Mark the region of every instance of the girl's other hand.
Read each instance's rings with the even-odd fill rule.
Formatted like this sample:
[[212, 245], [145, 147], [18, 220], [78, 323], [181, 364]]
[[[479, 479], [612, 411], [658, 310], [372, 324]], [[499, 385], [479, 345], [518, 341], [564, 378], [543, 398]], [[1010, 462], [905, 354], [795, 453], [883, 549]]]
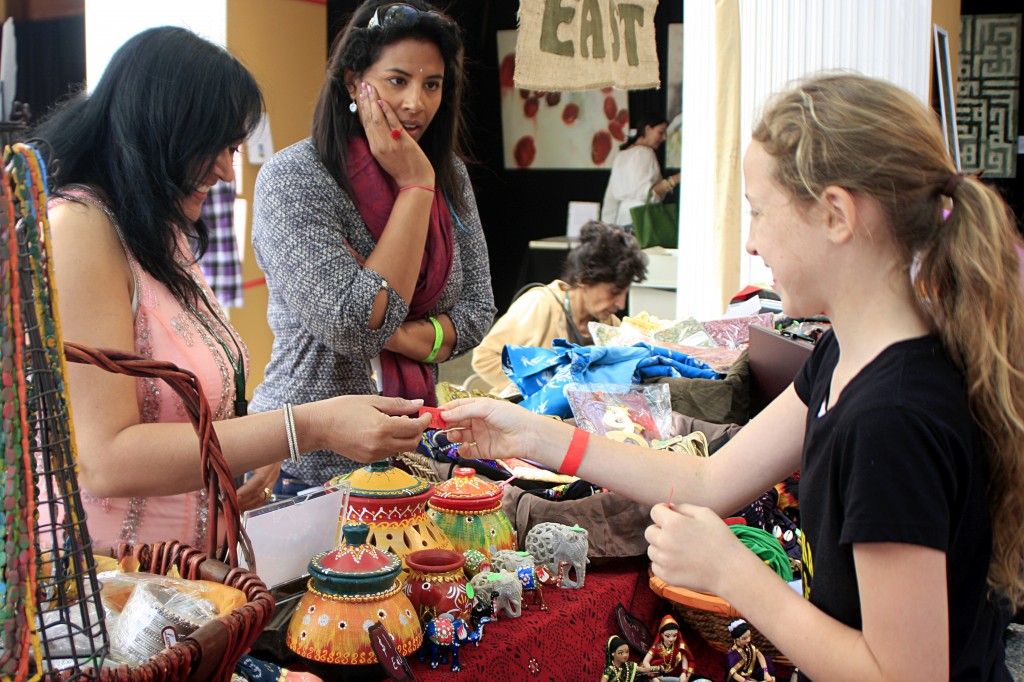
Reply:
[[680, 586], [721, 596], [722, 583], [726, 578], [721, 566], [732, 566], [735, 551], [750, 552], [736, 537], [720, 517], [709, 508], [686, 504], [658, 504], [653, 507], [650, 514], [654, 523], [646, 529], [645, 536], [649, 544], [648, 555], [652, 563], [652, 571], [669, 585]]
[[358, 108], [361, 122], [364, 128], [371, 153], [381, 166], [395, 181], [401, 187], [412, 185], [421, 185], [434, 188], [435, 174], [428, 158], [419, 145], [404, 129], [398, 117], [388, 103], [381, 99], [372, 85], [364, 82], [359, 85]]

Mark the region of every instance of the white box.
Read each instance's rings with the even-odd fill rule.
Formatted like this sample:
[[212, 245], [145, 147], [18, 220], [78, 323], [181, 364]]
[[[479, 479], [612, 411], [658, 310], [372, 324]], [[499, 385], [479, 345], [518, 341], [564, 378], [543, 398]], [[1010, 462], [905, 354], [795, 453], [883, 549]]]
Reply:
[[591, 221], [599, 220], [600, 210], [600, 203], [596, 202], [569, 201], [568, 206], [568, 211], [566, 235], [571, 239], [579, 239], [582, 226]]
[[674, 288], [668, 289], [655, 288], [642, 285], [634, 285], [630, 290], [628, 307], [630, 316], [634, 316], [643, 311], [663, 319], [676, 319], [676, 292]]
[[676, 288], [678, 280], [678, 249], [668, 249], [661, 247], [651, 247], [643, 250], [648, 257], [647, 277], [643, 283], [644, 286], [666, 288]]

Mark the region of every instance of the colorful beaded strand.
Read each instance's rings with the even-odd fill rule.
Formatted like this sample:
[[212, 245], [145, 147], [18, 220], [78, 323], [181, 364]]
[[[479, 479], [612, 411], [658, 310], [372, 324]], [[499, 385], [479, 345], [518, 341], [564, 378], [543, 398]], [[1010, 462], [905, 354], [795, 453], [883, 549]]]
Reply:
[[[13, 402], [8, 403], [13, 420], [10, 460], [5, 457], [5, 464], [21, 475], [14, 479], [14, 497], [5, 499], [5, 511], [10, 511], [9, 520], [13, 520], [18, 530], [16, 541], [10, 536], [5, 544], [8, 560], [8, 581], [7, 598], [11, 603], [21, 603], [21, 612], [15, 615], [13, 628], [8, 627], [9, 621], [4, 624], [5, 635], [11, 633], [8, 652], [14, 652], [14, 679], [24, 680], [28, 677], [29, 663], [35, 661], [37, 674], [32, 679], [40, 679], [42, 668], [42, 654], [36, 629], [36, 560], [33, 534], [34, 518], [34, 491], [27, 487], [32, 480], [27, 404], [27, 382], [25, 372], [25, 349], [24, 328], [20, 296], [19, 253], [14, 217], [13, 199], [27, 196], [24, 185], [15, 184], [14, 192], [10, 193], [9, 180], [5, 175], [3, 185], [8, 217], [7, 233], [9, 258], [8, 271], [11, 329], [13, 341]], [[12, 550], [16, 551], [12, 584], [11, 558]]]

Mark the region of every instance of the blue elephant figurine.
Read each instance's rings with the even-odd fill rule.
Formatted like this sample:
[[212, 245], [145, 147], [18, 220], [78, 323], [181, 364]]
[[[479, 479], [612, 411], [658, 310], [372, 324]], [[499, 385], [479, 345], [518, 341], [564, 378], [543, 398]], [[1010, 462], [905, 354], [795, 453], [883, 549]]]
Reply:
[[429, 646], [431, 668], [436, 669], [440, 663], [448, 664], [449, 651], [451, 656], [451, 670], [457, 673], [461, 668], [459, 657], [459, 649], [462, 644], [471, 643], [478, 644], [483, 635], [484, 627], [492, 618], [484, 617], [479, 619], [476, 630], [471, 630], [467, 624], [461, 619], [454, 618], [449, 614], [443, 614], [426, 623], [423, 629], [424, 635], [424, 641], [420, 651], [419, 657], [421, 661], [425, 660]]

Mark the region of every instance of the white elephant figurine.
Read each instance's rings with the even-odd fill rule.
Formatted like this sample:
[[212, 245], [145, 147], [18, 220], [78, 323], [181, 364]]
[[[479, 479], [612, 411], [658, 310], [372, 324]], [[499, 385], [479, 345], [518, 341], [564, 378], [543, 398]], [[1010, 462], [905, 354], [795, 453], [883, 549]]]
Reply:
[[500, 550], [493, 553], [490, 559], [492, 570], [516, 572], [518, 569], [526, 567], [533, 568], [536, 564], [536, 559], [528, 552], [512, 550]]
[[493, 600], [495, 612], [503, 611], [508, 616], [512, 618], [520, 617], [522, 610], [523, 587], [517, 573], [505, 571], [493, 571], [486, 573], [480, 573], [472, 578], [471, 583], [477, 594], [476, 598], [488, 603]]
[[589, 561], [587, 555], [589, 543], [587, 530], [577, 525], [572, 526], [551, 522], [539, 523], [528, 531], [525, 540], [525, 547], [528, 553], [533, 556], [538, 564], [543, 564], [552, 575], [560, 572], [560, 565], [564, 562], [568, 562], [568, 568], [562, 576], [561, 587], [578, 588], [584, 587], [586, 566]]

